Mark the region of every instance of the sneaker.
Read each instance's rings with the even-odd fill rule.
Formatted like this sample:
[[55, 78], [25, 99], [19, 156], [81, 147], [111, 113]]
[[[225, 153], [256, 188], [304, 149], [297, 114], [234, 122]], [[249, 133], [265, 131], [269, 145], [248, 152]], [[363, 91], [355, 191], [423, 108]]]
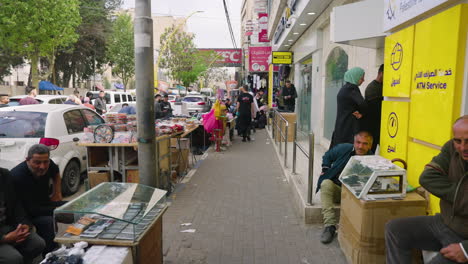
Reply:
[[321, 235], [320, 241], [324, 244], [327, 244], [333, 241], [336, 232], [336, 228], [333, 224], [332, 226], [326, 226]]

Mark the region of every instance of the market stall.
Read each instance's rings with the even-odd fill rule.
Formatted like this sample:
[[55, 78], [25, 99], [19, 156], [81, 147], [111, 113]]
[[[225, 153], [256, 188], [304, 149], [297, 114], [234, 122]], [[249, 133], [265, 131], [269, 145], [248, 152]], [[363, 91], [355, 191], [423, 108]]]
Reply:
[[167, 208], [166, 201], [166, 191], [134, 183], [101, 183], [101, 184], [62, 206], [54, 210], [54, 218], [56, 225], [61, 223], [67, 227], [56, 230], [55, 242], [68, 245], [82, 241], [86, 242], [90, 245], [103, 245], [123, 247], [130, 247], [133, 263], [163, 263], [162, 244], [162, 217]]
[[[109, 114], [105, 116], [106, 124], [97, 126], [90, 126], [85, 130], [87, 134], [87, 140], [77, 144], [86, 147], [87, 151], [88, 172], [89, 184], [91, 188], [102, 182], [112, 181], [132, 182], [139, 183], [138, 162], [138, 145], [136, 138], [137, 133], [136, 120], [136, 116], [123, 114]], [[191, 134], [198, 126], [198, 121], [193, 119], [181, 118], [173, 118], [165, 120], [156, 120], [155, 124], [157, 156], [157, 178], [161, 188], [170, 190], [171, 186], [172, 165], [171, 158], [171, 139], [179, 140], [180, 138]]]

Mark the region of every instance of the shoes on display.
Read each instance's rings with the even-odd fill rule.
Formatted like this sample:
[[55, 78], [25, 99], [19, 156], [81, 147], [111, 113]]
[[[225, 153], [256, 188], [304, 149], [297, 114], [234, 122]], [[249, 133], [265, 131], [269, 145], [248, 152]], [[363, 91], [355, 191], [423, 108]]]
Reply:
[[333, 241], [336, 232], [336, 228], [333, 224], [332, 226], [326, 226], [321, 235], [320, 241], [324, 244], [327, 244]]

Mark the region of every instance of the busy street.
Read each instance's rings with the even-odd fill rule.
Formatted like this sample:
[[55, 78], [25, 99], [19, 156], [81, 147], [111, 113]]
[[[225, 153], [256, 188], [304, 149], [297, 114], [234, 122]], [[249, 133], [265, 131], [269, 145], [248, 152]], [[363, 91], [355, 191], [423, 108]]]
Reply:
[[0, 0], [0, 264], [342, 264], [379, 264], [468, 263], [468, 4], [466, 0], [45, 0], [35, 1]]

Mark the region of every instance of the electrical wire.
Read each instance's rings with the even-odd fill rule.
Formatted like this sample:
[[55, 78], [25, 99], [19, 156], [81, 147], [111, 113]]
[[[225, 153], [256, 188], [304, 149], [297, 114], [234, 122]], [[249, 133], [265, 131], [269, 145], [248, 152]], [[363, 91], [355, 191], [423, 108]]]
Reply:
[[227, 6], [226, 1], [227, 0], [223, 0], [224, 9], [225, 9], [226, 18], [230, 35], [233, 46], [233, 47], [237, 49], [237, 46], [234, 34], [233, 33], [232, 27], [231, 23]]

